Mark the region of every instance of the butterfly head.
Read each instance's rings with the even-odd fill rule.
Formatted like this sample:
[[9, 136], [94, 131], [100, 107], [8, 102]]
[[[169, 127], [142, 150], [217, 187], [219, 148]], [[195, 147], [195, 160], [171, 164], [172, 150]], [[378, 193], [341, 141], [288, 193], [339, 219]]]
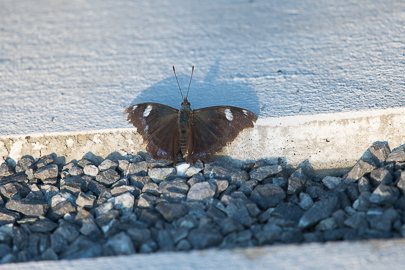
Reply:
[[183, 110], [187, 109], [190, 110], [190, 105], [191, 105], [187, 98], [188, 97], [185, 97], [182, 102], [181, 105], [181, 109]]

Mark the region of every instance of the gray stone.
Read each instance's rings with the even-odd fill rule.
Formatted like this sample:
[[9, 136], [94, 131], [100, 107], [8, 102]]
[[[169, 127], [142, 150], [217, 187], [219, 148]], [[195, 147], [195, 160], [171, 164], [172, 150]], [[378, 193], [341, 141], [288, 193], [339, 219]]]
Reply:
[[271, 212], [270, 217], [267, 222], [272, 222], [277, 224], [281, 226], [291, 226], [294, 225], [295, 227], [302, 216], [304, 212], [299, 206], [294, 203], [288, 202], [283, 202], [279, 204], [278, 204], [276, 208]]
[[149, 167], [148, 163], [144, 161], [140, 161], [142, 162], [129, 163], [126, 169], [123, 171], [124, 175], [146, 175]]
[[100, 172], [96, 177], [96, 181], [107, 186], [109, 186], [113, 184], [119, 180], [120, 179], [120, 175], [116, 171], [112, 169], [108, 169], [108, 170]]
[[74, 203], [75, 201], [75, 197], [71, 194], [67, 192], [62, 192], [64, 193], [58, 193], [51, 198], [51, 204], [50, 202], [51, 207], [55, 207], [58, 204], [65, 201], [69, 201]]
[[369, 208], [370, 204], [370, 196], [371, 194], [367, 192], [362, 192], [359, 197], [353, 202], [353, 208], [358, 211], [365, 211]]
[[189, 190], [189, 186], [187, 184], [184, 179], [173, 179], [175, 180], [170, 180], [164, 181], [159, 184], [159, 190], [160, 192], [163, 196], [163, 198], [169, 201], [181, 201], [185, 199], [187, 194]]
[[333, 195], [331, 195], [315, 203], [314, 204], [310, 209], [306, 211], [302, 217], [300, 219], [298, 224], [299, 228], [300, 228], [304, 229], [314, 225], [320, 221], [321, 220], [326, 218], [330, 216], [337, 207], [338, 200], [337, 196]]
[[41, 217], [38, 219], [33, 223], [29, 225], [29, 229], [33, 232], [43, 233], [47, 233], [52, 231], [59, 226], [57, 224], [49, 219], [44, 217]]
[[267, 177], [275, 175], [279, 173], [283, 170], [281, 166], [279, 165], [270, 165], [266, 166], [262, 166], [252, 170], [249, 174], [250, 174], [250, 178], [254, 180], [261, 181]]
[[245, 204], [246, 207], [250, 215], [250, 216], [255, 217], [257, 217], [261, 212], [261, 211], [258, 206], [254, 203], [249, 202]]
[[369, 179], [365, 177], [361, 177], [358, 181], [358, 189], [360, 193], [366, 192], [370, 192], [371, 191], [371, 187]]
[[60, 190], [62, 192], [67, 192], [73, 194], [71, 195], [77, 196], [81, 191], [81, 184], [79, 183], [67, 183], [69, 184], [65, 184], [61, 185]]
[[299, 195], [299, 205], [302, 209], [307, 210], [311, 207], [314, 203], [311, 197], [307, 193], [301, 192]]
[[[247, 227], [253, 224], [254, 221], [250, 215], [244, 201], [236, 201], [235, 199], [235, 201], [231, 203], [226, 207], [225, 211], [228, 216], [232, 218], [239, 223]], [[221, 221], [223, 220], [222, 218]]]
[[122, 212], [128, 214], [126, 213], [132, 212], [135, 200], [134, 196], [131, 193], [127, 192], [125, 193], [112, 198], [114, 206], [114, 208], [122, 211]]
[[376, 168], [378, 169], [374, 169], [370, 174], [370, 179], [374, 186], [378, 186], [379, 184], [383, 184], [388, 185], [392, 184], [393, 180], [393, 178], [391, 174], [387, 169], [383, 168]]
[[220, 244], [223, 238], [217, 227], [207, 225], [205, 226], [194, 229], [191, 230], [187, 239], [193, 247], [193, 248], [198, 249], [208, 248], [211, 247], [216, 246]]
[[219, 178], [220, 179], [226, 179], [230, 180], [230, 176], [232, 172], [232, 169], [227, 168], [210, 163], [206, 163], [204, 169], [204, 176], [209, 179]]
[[217, 188], [217, 193], [219, 194], [226, 190], [228, 188], [229, 184], [228, 180], [218, 180], [216, 179], [212, 181], [216, 184]]
[[189, 190], [187, 194], [187, 200], [196, 200], [194, 201], [206, 200], [214, 197], [214, 196], [216, 192], [216, 185], [213, 184], [209, 182], [201, 182], [193, 185]]
[[138, 197], [140, 195], [141, 191], [139, 188], [133, 186], [123, 185], [122, 186], [118, 186], [111, 189], [111, 193], [113, 196], [117, 196], [127, 192], [131, 193], [134, 197]]
[[96, 166], [92, 164], [87, 164], [89, 165], [86, 165], [83, 169], [84, 174], [94, 177], [96, 177], [97, 176], [99, 172], [99, 168]]
[[275, 224], [267, 223], [269, 224], [264, 225], [262, 229], [254, 233], [254, 237], [255, 237], [259, 245], [271, 244], [280, 236], [282, 231], [281, 227]]
[[[73, 166], [72, 165], [70, 169], [69, 167], [68, 173], [72, 176], [78, 176], [83, 174], [84, 173], [83, 168], [79, 167], [81, 166], [74, 165]], [[90, 166], [90, 165], [86, 165], [88, 166], [86, 166], [84, 167]], [[93, 166], [95, 165], [91, 165], [91, 167], [92, 166]]]
[[113, 250], [116, 255], [127, 255], [135, 253], [135, 250], [130, 237], [126, 234], [126, 233], [122, 232], [111, 237], [107, 242], [107, 246]]
[[218, 225], [220, 226], [221, 232], [224, 235], [226, 235], [230, 233], [238, 231], [242, 231], [244, 228], [242, 225], [233, 218], [228, 217], [228, 218], [223, 219]]
[[58, 166], [55, 164], [51, 164], [40, 168], [34, 173], [34, 177], [38, 179], [43, 180], [55, 178], [59, 177], [58, 176]]
[[204, 165], [201, 161], [197, 161], [186, 170], [185, 175], [185, 176], [190, 178], [191, 177], [199, 173], [203, 170], [204, 166]]
[[287, 193], [290, 194], [296, 194], [302, 191], [305, 187], [306, 181], [307, 183], [307, 178], [302, 169], [300, 168], [293, 173], [291, 175], [288, 179], [288, 184]]
[[7, 202], [5, 206], [7, 209], [21, 213], [27, 216], [43, 216], [47, 213], [48, 205], [42, 202], [26, 200], [14, 200], [12, 199]]
[[366, 229], [368, 225], [366, 218], [366, 214], [363, 212], [357, 212], [347, 218], [344, 222], [344, 226], [345, 225], [354, 229]]
[[191, 249], [192, 247], [190, 243], [187, 239], [183, 239], [177, 243], [176, 248], [177, 251], [187, 251]]
[[46, 155], [39, 158], [35, 164], [35, 165], [37, 168], [41, 168], [45, 166], [55, 162], [55, 158], [54, 160], [55, 154], [49, 154], [51, 155]]
[[137, 207], [144, 208], [152, 208], [155, 204], [157, 200], [157, 197], [147, 193], [142, 193], [139, 197], [138, 201], [137, 202]]
[[286, 197], [286, 195], [283, 189], [276, 185], [272, 184], [263, 184], [265, 185], [260, 185], [256, 186], [252, 193], [250, 197], [250, 199], [256, 203], [260, 208], [265, 209], [276, 206], [279, 203]]
[[334, 189], [335, 188], [340, 184], [343, 182], [341, 177], [326, 176], [322, 179], [322, 183], [330, 190]]
[[54, 250], [55, 252], [59, 252], [63, 250], [66, 246], [66, 245], [70, 243], [74, 240], [79, 236], [79, 232], [77, 228], [73, 225], [66, 222], [62, 222], [60, 225], [54, 232], [51, 236], [51, 246]]
[[114, 202], [108, 201], [104, 203], [95, 208], [94, 210], [96, 217], [103, 215], [107, 213], [111, 210], [113, 209], [113, 203]]
[[287, 189], [288, 185], [288, 180], [286, 178], [282, 177], [274, 177], [276, 178], [272, 178], [271, 183], [275, 184], [275, 185], [279, 186], [284, 189]]
[[202, 173], [198, 173], [194, 175], [189, 179], [187, 180], [187, 184], [190, 186], [194, 185], [196, 183], [202, 182], [206, 181], [206, 180]]
[[389, 208], [385, 210], [379, 209], [374, 209], [376, 210], [370, 209], [367, 213], [367, 219], [369, 223], [371, 228], [374, 229], [385, 232], [389, 232], [391, 231], [394, 220], [398, 218], [399, 215], [397, 211], [393, 208]]
[[60, 254], [60, 258], [65, 260], [80, 259], [96, 257], [103, 255], [103, 249], [101, 245], [97, 243], [95, 243], [91, 241], [85, 236], [80, 235], [82, 236], [77, 237], [70, 245], [66, 247], [62, 253]]
[[89, 182], [88, 180], [87, 189], [89, 190], [93, 193], [98, 196], [104, 192], [106, 191], [106, 187], [98, 182], [94, 180], [90, 180]]
[[81, 234], [92, 237], [100, 235], [100, 230], [92, 218], [82, 219], [82, 224], [80, 230], [79, 230]]
[[151, 168], [148, 173], [152, 180], [159, 183], [160, 182], [166, 179], [171, 176], [174, 176], [176, 173], [176, 169], [174, 168]]
[[0, 165], [0, 178], [2, 177], [6, 177], [11, 175], [13, 174], [13, 170], [12, 169], [8, 164], [7, 162], [2, 162]]
[[160, 202], [155, 207], [158, 212], [163, 216], [166, 221], [171, 222], [185, 215], [186, 214], [188, 209], [186, 205], [181, 203], [180, 203], [179, 203]]
[[375, 166], [365, 161], [361, 160], [359, 160], [349, 172], [346, 177], [347, 180], [352, 181], [356, 181], [362, 177], [366, 174], [369, 173], [375, 169]]
[[129, 180], [126, 178], [121, 178], [120, 180], [114, 183], [111, 187], [112, 188], [114, 188], [122, 186], [128, 186], [129, 184]]
[[393, 204], [398, 198], [400, 194], [398, 188], [392, 186], [388, 186], [383, 184], [380, 184], [373, 192], [369, 198], [370, 202], [378, 204]]
[[76, 205], [80, 207], [87, 208], [92, 208], [97, 197], [91, 194], [87, 194], [82, 192], [80, 192], [76, 200]]
[[17, 173], [22, 172], [24, 172], [29, 169], [32, 168], [35, 161], [35, 159], [31, 156], [24, 156], [19, 160], [18, 161], [15, 169]]
[[91, 164], [93, 163], [89, 160], [84, 158], [80, 160], [77, 162], [77, 165], [83, 168], [87, 165]]
[[400, 147], [398, 148], [393, 150], [388, 156], [386, 160], [386, 162], [396, 162], [400, 163], [401, 162], [405, 162], [405, 147]]
[[134, 242], [136, 246], [140, 246], [144, 243], [151, 239], [151, 233], [149, 229], [147, 228], [131, 228], [127, 230], [127, 232], [128, 234]]
[[156, 242], [150, 239], [145, 243], [142, 244], [139, 250], [140, 253], [150, 253], [157, 250], [158, 248], [158, 246]]
[[228, 166], [226, 167], [221, 166], [214, 163], [206, 163], [204, 169], [204, 177], [208, 179], [224, 179], [229, 180], [231, 184], [239, 186], [244, 182], [248, 180], [249, 180], [249, 175], [246, 171]]
[[0, 194], [6, 198], [9, 199], [13, 198], [16, 199], [20, 199], [25, 197], [30, 193], [30, 189], [23, 183], [14, 182], [10, 182], [2, 185], [0, 185]]
[[142, 193], [147, 193], [151, 194], [155, 196], [160, 196], [160, 192], [159, 187], [156, 183], [152, 182], [149, 182], [144, 185], [142, 189]]
[[389, 142], [381, 141], [377, 141], [372, 144], [368, 150], [373, 156], [374, 161], [379, 165], [379, 166], [383, 164], [389, 155], [391, 151], [389, 146], [388, 143]]
[[232, 185], [240, 186], [244, 183], [249, 180], [249, 175], [246, 171], [242, 170], [236, 170], [234, 171], [233, 171], [230, 177], [229, 183]]
[[401, 173], [400, 173], [398, 181], [397, 180], [396, 186], [401, 190], [403, 195], [405, 194], [405, 171], [401, 171]]
[[0, 226], [6, 224], [13, 223], [18, 219], [20, 215], [17, 213], [12, 211], [8, 211], [8, 210], [1, 207], [0, 210]]
[[113, 169], [117, 168], [118, 164], [118, 163], [109, 159], [105, 159], [98, 167], [100, 171], [104, 171], [109, 169]]
[[145, 184], [149, 182], [152, 182], [151, 178], [148, 176], [142, 176], [133, 175], [129, 176], [129, 182], [131, 185], [140, 189], [142, 189]]
[[327, 231], [335, 229], [338, 227], [336, 221], [333, 217], [328, 217], [328, 218], [321, 220], [316, 227], [318, 230], [323, 231]]
[[52, 248], [49, 248], [45, 250], [41, 255], [41, 260], [58, 260], [58, 256]]
[[157, 241], [159, 248], [160, 251], [170, 251], [174, 249], [174, 243], [173, 238], [168, 230], [159, 230], [157, 236]]
[[66, 215], [66, 214], [73, 213], [77, 211], [76, 207], [71, 201], [67, 200], [59, 203], [54, 206], [51, 207], [51, 217], [55, 219], [60, 218]]

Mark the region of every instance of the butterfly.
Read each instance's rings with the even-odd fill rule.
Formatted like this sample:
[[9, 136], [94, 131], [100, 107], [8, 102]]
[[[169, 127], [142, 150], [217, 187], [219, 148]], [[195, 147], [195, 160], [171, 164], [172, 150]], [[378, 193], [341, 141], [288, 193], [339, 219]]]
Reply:
[[125, 110], [128, 121], [136, 127], [138, 132], [146, 143], [146, 150], [156, 159], [163, 159], [170, 160], [176, 163], [179, 153], [189, 163], [193, 163], [198, 160], [207, 161], [211, 156], [222, 148], [228, 143], [234, 140], [239, 133], [244, 129], [253, 127], [257, 117], [254, 113], [246, 109], [232, 106], [215, 106], [192, 110], [190, 102], [188, 100], [188, 95], [194, 71], [193, 65], [186, 96], [184, 97], [173, 65], [173, 70], [178, 86], [181, 95], [183, 99], [180, 110], [158, 103], [143, 103], [132, 105]]

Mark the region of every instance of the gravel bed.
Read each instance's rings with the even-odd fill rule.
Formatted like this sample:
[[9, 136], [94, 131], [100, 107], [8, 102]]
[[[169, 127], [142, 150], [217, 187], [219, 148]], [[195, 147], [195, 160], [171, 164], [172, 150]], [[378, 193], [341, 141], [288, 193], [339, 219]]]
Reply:
[[65, 163], [62, 156], [50, 155], [35, 159], [26, 155], [16, 162], [10, 159], [0, 165], [0, 263], [83, 258], [164, 251], [186, 251], [194, 249], [243, 247], [287, 243], [296, 243], [405, 237], [405, 144], [391, 151], [387, 142], [375, 142], [362, 156], [346, 175], [340, 177], [332, 176], [320, 177], [315, 174], [310, 164], [304, 160], [297, 169], [290, 168], [281, 160], [259, 160], [255, 162], [243, 162], [222, 158], [206, 164], [199, 162], [191, 166], [181, 163], [174, 167], [169, 162], [152, 160], [148, 154], [142, 153], [135, 155], [114, 153], [105, 159], [89, 154], [79, 161]]

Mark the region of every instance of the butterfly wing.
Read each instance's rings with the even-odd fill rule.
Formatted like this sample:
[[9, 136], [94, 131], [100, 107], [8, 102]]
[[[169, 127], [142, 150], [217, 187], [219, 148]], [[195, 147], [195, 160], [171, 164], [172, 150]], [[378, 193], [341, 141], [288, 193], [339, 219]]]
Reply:
[[179, 151], [179, 145], [178, 110], [169, 106], [157, 103], [141, 103], [128, 107], [125, 111], [128, 115], [128, 121], [136, 127], [138, 132], [143, 138], [143, 139], [147, 144], [146, 150], [156, 159], [167, 159], [175, 161], [177, 154]]
[[208, 159], [213, 154], [221, 149], [228, 143], [234, 140], [242, 129], [253, 127], [257, 117], [254, 113], [242, 108], [230, 106], [214, 106], [205, 108], [199, 109], [193, 111], [192, 134], [192, 150], [188, 157], [188, 161], [194, 162], [199, 159], [204, 160]]

